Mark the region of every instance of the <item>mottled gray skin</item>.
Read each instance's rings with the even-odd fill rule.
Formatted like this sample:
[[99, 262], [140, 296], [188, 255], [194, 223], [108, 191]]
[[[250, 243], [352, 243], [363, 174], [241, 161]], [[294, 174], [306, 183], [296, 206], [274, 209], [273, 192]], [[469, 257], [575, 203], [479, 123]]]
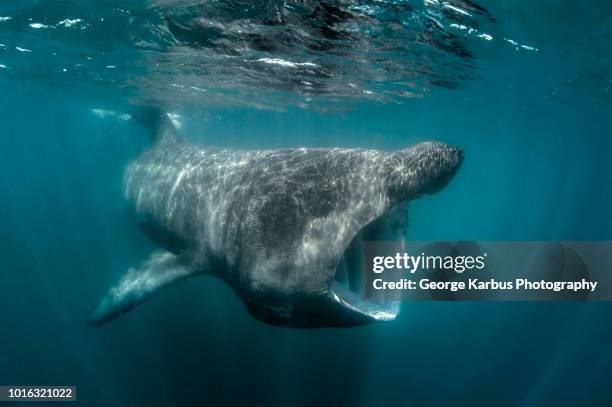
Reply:
[[207, 274], [219, 277], [232, 287], [255, 317], [272, 324], [296, 327], [349, 326], [396, 318], [397, 310], [346, 297], [331, 288], [335, 273], [346, 249], [358, 233], [374, 220], [381, 218], [393, 208], [425, 194], [433, 193], [445, 185], [457, 171], [462, 161], [461, 150], [444, 144], [429, 142], [396, 152], [356, 149], [297, 149], [249, 151], [225, 150], [199, 147], [179, 140], [168, 122], [161, 118], [155, 144], [127, 167], [124, 182], [125, 197], [133, 207], [139, 222], [151, 236], [169, 251], [155, 253], [137, 269], [133, 269], [111, 290], [94, 311], [88, 322], [93, 325], [101, 324], [131, 309], [162, 289], [189, 276]]

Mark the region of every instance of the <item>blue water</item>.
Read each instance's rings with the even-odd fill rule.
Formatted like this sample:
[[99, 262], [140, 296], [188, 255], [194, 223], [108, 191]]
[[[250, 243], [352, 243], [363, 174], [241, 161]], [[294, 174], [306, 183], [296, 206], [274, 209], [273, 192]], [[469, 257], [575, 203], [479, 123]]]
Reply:
[[[372, 90], [368, 97], [336, 84], [319, 72], [271, 71], [257, 68], [243, 77], [244, 65], [233, 65], [214, 47], [180, 43], [179, 62], [188, 50], [225, 62], [229, 72], [195, 71], [170, 62], [161, 69], [155, 63], [172, 52], [157, 18], [158, 11], [133, 0], [120, 6], [104, 0], [81, 6], [75, 1], [4, 1], [0, 10], [0, 40], [0, 175], [0, 384], [76, 384], [80, 406], [235, 405], [261, 406], [312, 405], [602, 405], [612, 405], [612, 304], [600, 303], [406, 303], [395, 322], [348, 329], [291, 330], [269, 326], [252, 318], [236, 295], [219, 280], [203, 277], [183, 282], [114, 322], [96, 329], [84, 326], [88, 313], [109, 286], [157, 246], [135, 227], [122, 200], [121, 182], [124, 166], [148, 146], [146, 133], [136, 122], [115, 116], [100, 118], [91, 109], [102, 109], [127, 115], [133, 106], [155, 100], [183, 118], [182, 136], [200, 144], [246, 148], [333, 146], [399, 149], [430, 138], [463, 147], [465, 163], [447, 189], [411, 204], [409, 238], [419, 240], [612, 240], [612, 159], [612, 59], [608, 42], [612, 29], [612, 9], [606, 1], [590, 2], [588, 7], [567, 1], [481, 1], [495, 21], [480, 14], [478, 28], [495, 33], [493, 41], [473, 36], [460, 38], [472, 55], [469, 59], [426, 46], [424, 52], [404, 51], [387, 56], [392, 66], [430, 66], [430, 75], [416, 70], [408, 90], [387, 76], [375, 83], [370, 79], [384, 71], [367, 64], [354, 71], [340, 70], [339, 84], [354, 80], [358, 90]], [[374, 50], [391, 35], [384, 32], [374, 38], [343, 39], [344, 52], [312, 51], [301, 42], [303, 49], [249, 49], [248, 59], [280, 58], [286, 61], [316, 60], [326, 70], [365, 56], [353, 49]], [[28, 24], [56, 24], [66, 18], [82, 18], [83, 29], [33, 28]], [[306, 85], [288, 86], [296, 77], [320, 79], [316, 93]], [[71, 73], [85, 54], [98, 64]], [[408, 97], [387, 97], [389, 89], [411, 92]], [[410, 33], [427, 32], [417, 17]], [[214, 97], [205, 97], [188, 86], [206, 88]], [[443, 25], [468, 23], [440, 16]], [[103, 16], [116, 19], [105, 25], [93, 24]], [[276, 74], [277, 87], [260, 79]], [[442, 87], [434, 76], [454, 83]], [[218, 17], [226, 23], [238, 16]]]

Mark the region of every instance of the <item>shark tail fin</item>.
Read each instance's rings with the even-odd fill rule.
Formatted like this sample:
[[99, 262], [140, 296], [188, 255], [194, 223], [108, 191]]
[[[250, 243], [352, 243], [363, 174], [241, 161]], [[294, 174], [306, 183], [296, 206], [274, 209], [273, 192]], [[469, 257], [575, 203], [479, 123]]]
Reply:
[[148, 107], [142, 107], [132, 114], [133, 118], [144, 126], [148, 130], [152, 144], [158, 144], [164, 142], [173, 141], [177, 139], [177, 128], [179, 124], [175, 115], [169, 114], [158, 107], [146, 106]]
[[130, 269], [107, 293], [91, 313], [87, 321], [88, 326], [98, 326], [110, 321], [129, 311], [147, 300], [159, 292], [183, 280], [196, 274], [193, 270], [181, 257], [165, 251], [156, 251], [149, 256], [139, 267]]

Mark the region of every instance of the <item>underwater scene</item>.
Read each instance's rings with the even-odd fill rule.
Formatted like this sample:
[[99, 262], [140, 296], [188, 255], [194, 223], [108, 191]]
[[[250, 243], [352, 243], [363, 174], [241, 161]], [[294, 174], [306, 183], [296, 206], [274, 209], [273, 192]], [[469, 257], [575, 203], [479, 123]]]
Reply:
[[[356, 295], [351, 270], [357, 246], [366, 240], [449, 241], [612, 241], [612, 3], [602, 0], [583, 3], [557, 0], [1, 0], [0, 17], [0, 386], [74, 386], [78, 406], [612, 406], [612, 302], [410, 301], [384, 306]], [[72, 402], [12, 400], [6, 405], [64, 405]]]

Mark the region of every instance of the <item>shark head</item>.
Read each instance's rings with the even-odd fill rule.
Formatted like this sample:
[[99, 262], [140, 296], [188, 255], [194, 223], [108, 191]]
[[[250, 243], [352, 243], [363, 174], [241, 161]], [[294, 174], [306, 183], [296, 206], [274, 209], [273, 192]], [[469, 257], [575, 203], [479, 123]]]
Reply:
[[249, 193], [251, 200], [243, 223], [242, 256], [234, 282], [229, 280], [255, 317], [270, 324], [293, 327], [351, 326], [395, 319], [399, 312], [399, 303], [395, 301], [376, 301], [363, 299], [360, 294], [361, 254], [363, 241], [403, 241], [406, 234], [406, 211], [410, 200], [438, 191], [448, 183], [458, 170], [464, 156], [460, 149], [441, 143], [427, 142], [396, 152], [348, 149], [314, 150], [290, 150], [265, 157]]

